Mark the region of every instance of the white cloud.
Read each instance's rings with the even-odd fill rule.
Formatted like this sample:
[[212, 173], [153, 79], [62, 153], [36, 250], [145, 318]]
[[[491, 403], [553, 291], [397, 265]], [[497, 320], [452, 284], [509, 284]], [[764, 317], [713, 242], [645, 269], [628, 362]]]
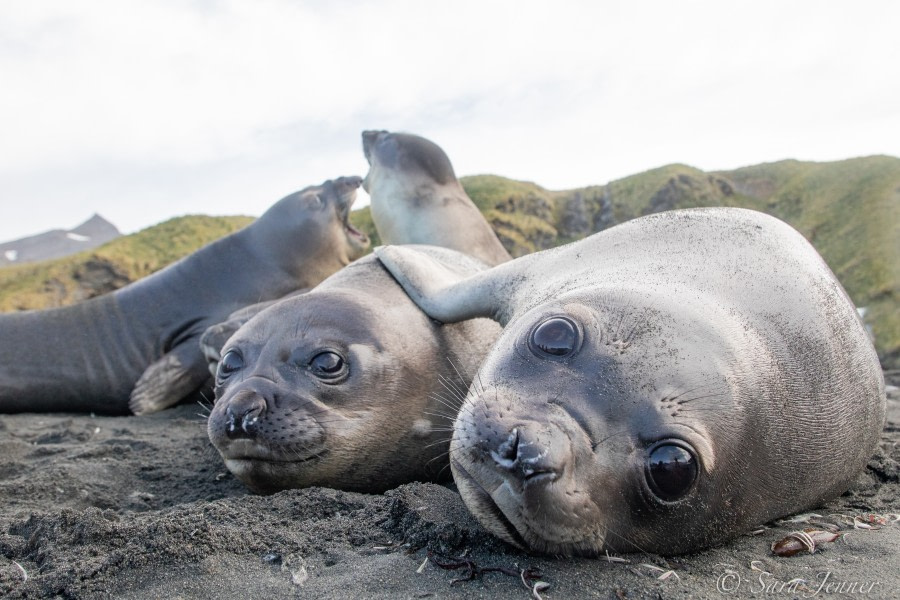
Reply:
[[[7, 0], [0, 15], [0, 62], [4, 91], [0, 96], [0, 190], [0, 240], [55, 226], [70, 226], [97, 210], [128, 231], [183, 212], [259, 214], [269, 203], [296, 188], [338, 175], [365, 171], [358, 134], [364, 128], [402, 129], [430, 137], [446, 148], [460, 174], [490, 172], [531, 180], [554, 189], [602, 182], [670, 162], [685, 162], [710, 170], [784, 158], [835, 159], [870, 153], [900, 154], [900, 80], [894, 76], [900, 6], [890, 2], [553, 2], [455, 2], [447, 5], [399, 0], [381, 2], [197, 1], [86, 2]], [[35, 213], [33, 206], [46, 206], [57, 222]]]

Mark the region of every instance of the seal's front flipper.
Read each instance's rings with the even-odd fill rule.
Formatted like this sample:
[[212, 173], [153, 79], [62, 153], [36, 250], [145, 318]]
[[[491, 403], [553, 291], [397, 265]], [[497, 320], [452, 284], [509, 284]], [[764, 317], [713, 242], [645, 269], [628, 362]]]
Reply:
[[208, 371], [214, 378], [218, 368], [218, 364], [221, 359], [221, 351], [226, 341], [247, 321], [240, 319], [232, 319], [210, 326], [201, 336], [199, 342], [200, 349], [206, 362]]
[[209, 377], [203, 355], [198, 351], [197, 338], [192, 336], [184, 340], [161, 358], [150, 365], [139, 378], [130, 396], [129, 407], [135, 415], [142, 415], [160, 411], [175, 404], [199, 388]]
[[394, 246], [382, 246], [375, 249], [375, 253], [380, 261], [403, 288], [409, 297], [430, 317], [444, 323], [452, 323], [479, 317], [488, 317], [505, 324], [509, 307], [508, 298], [503, 297], [508, 286], [506, 272], [501, 269], [509, 263], [483, 271], [471, 276], [458, 272], [450, 266], [412, 247]]

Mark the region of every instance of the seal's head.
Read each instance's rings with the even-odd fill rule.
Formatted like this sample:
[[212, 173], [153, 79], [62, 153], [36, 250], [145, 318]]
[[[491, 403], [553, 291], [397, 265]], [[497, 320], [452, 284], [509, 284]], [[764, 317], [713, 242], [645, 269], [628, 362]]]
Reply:
[[[308, 293], [279, 302], [248, 321], [223, 346], [216, 379], [216, 401], [208, 422], [208, 435], [229, 468], [247, 486], [261, 492], [318, 485], [367, 492], [381, 491], [413, 480], [432, 480], [448, 476], [447, 451], [453, 414], [443, 403], [449, 389], [465, 390], [477, 366], [500, 330], [497, 324], [485, 319], [444, 327], [422, 314], [373, 256], [358, 260]], [[442, 254], [454, 254], [469, 272], [485, 266], [457, 253], [441, 250]]]
[[369, 245], [368, 237], [349, 223], [349, 214], [362, 181], [361, 177], [349, 176], [326, 181], [320, 185], [309, 186], [280, 200], [268, 209], [251, 227], [256, 236], [256, 247], [271, 254], [275, 259], [282, 262], [287, 258], [300, 255], [303, 259], [298, 267], [309, 271], [312, 264], [322, 273], [319, 281], [364, 254]]
[[416, 135], [383, 131], [365, 131], [362, 135], [364, 153], [370, 167], [363, 184], [371, 199], [371, 215], [384, 244], [431, 244], [457, 250], [475, 257], [489, 265], [493, 265], [510, 260], [510, 256], [458, 180], [447, 154], [436, 143]]
[[476, 517], [497, 536], [524, 549], [560, 555], [594, 555], [607, 551], [677, 552], [715, 539], [722, 523], [723, 505], [735, 499], [712, 491], [731, 475], [727, 464], [736, 457], [733, 449], [743, 443], [739, 432], [748, 417], [728, 380], [738, 348], [753, 347], [753, 336], [716, 309], [716, 303], [701, 295], [672, 301], [669, 290], [616, 283], [521, 295], [513, 288], [540, 273], [521, 259], [462, 280], [404, 247], [378, 248], [377, 254], [425, 312], [445, 323], [489, 314], [506, 326], [483, 363], [456, 420], [451, 445], [451, 468], [463, 499]]
[[742, 411], [726, 376], [735, 353], [731, 345], [746, 341], [746, 334], [712, 329], [703, 316], [685, 307], [672, 311], [651, 295], [610, 289], [584, 294], [567, 294], [515, 317], [485, 361], [456, 420], [450, 462], [460, 493], [474, 514], [499, 537], [522, 548], [558, 555], [596, 555], [606, 551], [645, 551], [671, 553], [716, 539], [717, 518], [731, 498], [715, 493], [735, 456], [730, 448], [741, 441], [737, 433], [748, 416]]
[[[459, 184], [448, 155], [436, 144], [425, 138], [412, 134], [370, 130], [362, 133], [364, 155], [370, 166], [370, 171], [363, 185], [368, 193], [374, 187], [383, 183], [384, 179], [394, 173], [417, 174], [422, 178], [440, 185]], [[413, 183], [413, 179], [394, 177], [395, 184], [403, 182]]]

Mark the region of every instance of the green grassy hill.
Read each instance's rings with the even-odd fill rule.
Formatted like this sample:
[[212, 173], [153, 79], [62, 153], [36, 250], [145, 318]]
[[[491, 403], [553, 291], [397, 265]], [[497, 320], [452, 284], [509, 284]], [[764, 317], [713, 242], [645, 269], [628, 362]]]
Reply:
[[[550, 192], [536, 184], [487, 175], [465, 177], [460, 181], [514, 257], [569, 242], [638, 216], [671, 209], [704, 206], [736, 206], [764, 211], [790, 223], [811, 241], [837, 275], [858, 307], [866, 307], [866, 322], [872, 327], [883, 364], [900, 369], [900, 158], [877, 156], [817, 164], [790, 160], [727, 171], [707, 173], [686, 165], [669, 165], [598, 186]], [[116, 241], [92, 252], [51, 262], [0, 269], [0, 311], [68, 304], [115, 288], [164, 266], [168, 262], [250, 221], [244, 218], [187, 217], [173, 220]], [[354, 225], [370, 234], [374, 246], [380, 243], [368, 207], [350, 213]]]
[[[865, 320], [874, 330], [877, 346], [884, 365], [900, 369], [900, 212], [900, 158], [877, 156], [835, 162], [817, 163], [789, 160], [728, 171], [707, 173], [686, 165], [669, 165], [598, 186], [552, 192], [532, 183], [512, 180], [490, 174], [461, 178], [464, 188], [484, 214], [514, 257], [570, 242], [638, 216], [671, 209], [704, 206], [735, 206], [763, 211], [787, 221], [811, 241], [841, 281], [856, 304], [867, 309]], [[368, 233], [375, 231], [367, 208], [353, 213]]]
[[249, 224], [253, 219], [249, 217], [229, 217], [185, 216], [172, 219], [129, 236], [123, 236], [98, 248], [55, 260], [5, 267], [0, 270], [0, 311], [48, 308], [69, 305], [111, 291], [150, 274], [202, 246]]

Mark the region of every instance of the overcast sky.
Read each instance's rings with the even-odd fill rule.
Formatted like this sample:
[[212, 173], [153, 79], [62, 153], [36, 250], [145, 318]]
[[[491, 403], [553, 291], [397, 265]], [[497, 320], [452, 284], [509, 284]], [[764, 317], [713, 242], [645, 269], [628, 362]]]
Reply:
[[2, 0], [0, 16], [0, 242], [52, 228], [71, 228], [97, 211], [127, 233], [185, 213], [257, 215], [277, 199], [304, 186], [341, 175], [366, 174], [359, 133], [365, 129], [403, 130], [428, 137], [446, 149], [459, 175], [493, 173], [558, 189], [603, 183], [676, 161], [711, 171], [785, 159], [832, 160], [875, 154], [900, 154], [900, 2], [811, 0], [574, 2], [419, 1], [157, 0]]

